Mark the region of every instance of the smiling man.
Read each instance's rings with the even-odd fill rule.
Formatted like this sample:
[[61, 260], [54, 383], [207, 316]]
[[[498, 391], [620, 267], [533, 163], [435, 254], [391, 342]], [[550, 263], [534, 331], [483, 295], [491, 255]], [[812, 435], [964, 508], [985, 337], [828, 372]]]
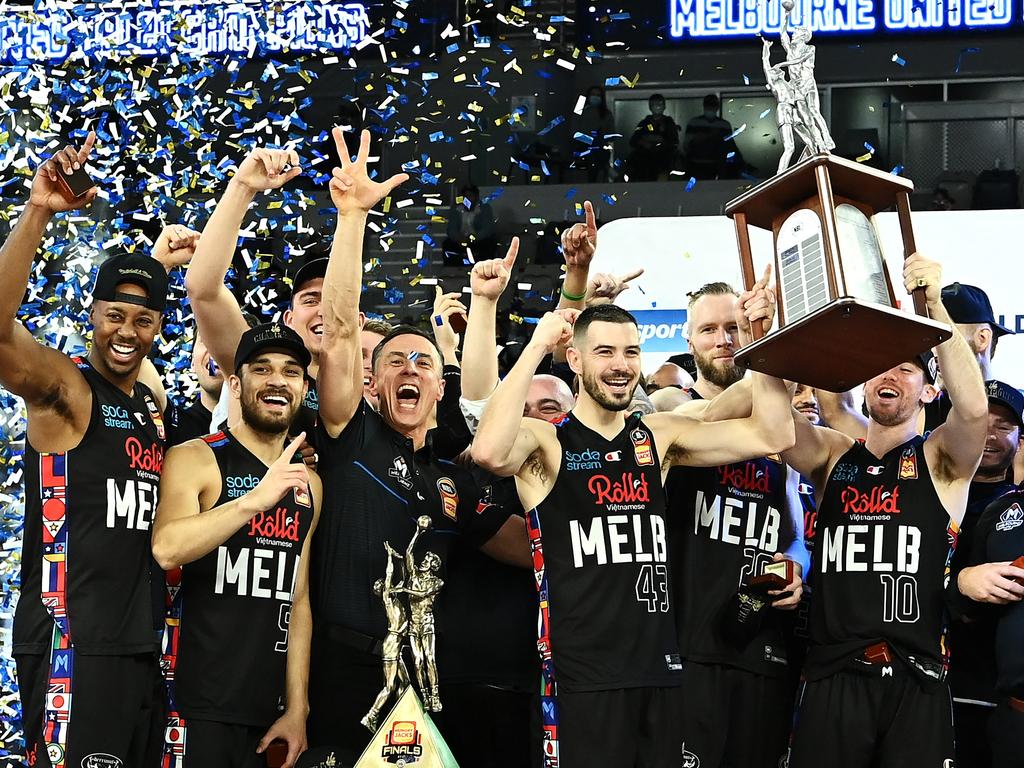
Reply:
[[162, 495], [153, 532], [153, 552], [160, 566], [169, 571], [182, 566], [179, 597], [167, 638], [170, 702], [168, 754], [181, 754], [184, 768], [258, 768], [266, 762], [260, 754], [273, 739], [283, 739], [289, 748], [284, 768], [290, 768], [305, 747], [309, 653], [312, 624], [308, 593], [308, 538], [316, 526], [322, 497], [319, 478], [294, 457], [303, 435], [286, 447], [287, 438], [306, 391], [306, 369], [311, 357], [299, 334], [277, 323], [258, 326], [244, 333], [234, 356], [236, 370], [228, 384], [241, 405], [241, 421], [235, 428], [184, 443], [168, 452]]
[[17, 663], [29, 766], [77, 766], [90, 764], [91, 756], [143, 768], [159, 765], [163, 712], [151, 575], [155, 569], [148, 545], [164, 451], [163, 391], [153, 392], [138, 381], [140, 368], [160, 330], [168, 283], [162, 264], [141, 254], [112, 257], [100, 266], [92, 298], [92, 340], [87, 357], [73, 359], [39, 344], [16, 319], [35, 253], [53, 214], [86, 206], [96, 195], [95, 188], [71, 202], [61, 195], [57, 171], [68, 175], [85, 164], [96, 137], [91, 132], [80, 150], [67, 147], [37, 169], [27, 205], [0, 252], [0, 385], [24, 399], [29, 417], [25, 464], [25, 523], [21, 578], [22, 591], [15, 616], [13, 652]]
[[[944, 765], [954, 761], [943, 594], [951, 550], [967, 504], [969, 485], [983, 454], [988, 411], [985, 389], [973, 353], [961, 334], [956, 333], [936, 350], [952, 405], [948, 419], [925, 439], [916, 434], [920, 410], [937, 395], [932, 353], [901, 363], [867, 381], [864, 388], [869, 420], [866, 439], [860, 442], [833, 429], [812, 426], [804, 417], [797, 415], [797, 443], [783, 458], [815, 485], [817, 504], [817, 548], [812, 574], [811, 637], [790, 754], [792, 768], [827, 765], [843, 768], [866, 768], [873, 765]], [[903, 265], [907, 292], [923, 288], [930, 317], [950, 322], [940, 294], [941, 266], [915, 253]]]
[[[640, 340], [635, 318], [620, 307], [605, 303], [582, 311], [564, 310], [544, 315], [519, 360], [487, 401], [472, 449], [473, 460], [498, 475], [515, 476], [522, 507], [527, 510], [540, 603], [539, 639], [544, 677], [544, 765], [577, 765], [677, 767], [683, 754], [681, 672], [671, 571], [678, 566], [667, 541], [664, 477], [674, 465], [706, 466], [764, 455], [792, 444], [789, 397], [781, 381], [754, 373], [754, 407], [749, 418], [706, 423], [680, 414], [626, 415], [640, 378]], [[555, 424], [522, 416], [536, 367], [547, 354], [568, 342], [567, 361], [582, 383], [575, 407]]]
[[[457, 535], [488, 554], [525, 567], [530, 563], [524, 521], [488, 503], [467, 470], [436, 455], [430, 429], [444, 390], [442, 355], [432, 338], [415, 328], [400, 325], [385, 335], [372, 352], [369, 390], [380, 406], [375, 411], [364, 398], [364, 369], [361, 349], [359, 299], [361, 293], [363, 236], [369, 210], [407, 177], [403, 174], [378, 183], [368, 176], [369, 133], [364, 131], [356, 160], [350, 160], [338, 129], [334, 130], [343, 167], [334, 169], [329, 191], [338, 210], [337, 228], [323, 286], [323, 331], [318, 382], [320, 405], [317, 440], [325, 492], [324, 518], [314, 541], [311, 581], [316, 618], [311, 666], [309, 738], [311, 745], [335, 747], [341, 760], [355, 760], [371, 737], [360, 721], [379, 693], [383, 648], [388, 631], [385, 609], [370, 587], [386, 573], [385, 541], [397, 551], [405, 551], [423, 514], [432, 525], [416, 539], [413, 555], [421, 563], [429, 551], [438, 556], [442, 574]], [[437, 690], [421, 691], [427, 708], [438, 710]]]

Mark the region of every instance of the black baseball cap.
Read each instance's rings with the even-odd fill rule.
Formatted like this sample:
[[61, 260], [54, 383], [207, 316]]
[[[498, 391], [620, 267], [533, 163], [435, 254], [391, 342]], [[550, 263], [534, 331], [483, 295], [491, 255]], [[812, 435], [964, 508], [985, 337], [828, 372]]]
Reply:
[[926, 350], [916, 356], [914, 360], [923, 370], [927, 382], [934, 385], [937, 381], [938, 369], [938, 361], [934, 354], [930, 350]]
[[[167, 274], [162, 264], [147, 255], [129, 253], [116, 255], [109, 258], [100, 265], [96, 279], [93, 294], [94, 300], [117, 301], [139, 305], [162, 313], [166, 306], [168, 282]], [[117, 292], [117, 286], [124, 283], [130, 283], [143, 288], [147, 293], [146, 297]]]
[[280, 323], [276, 322], [258, 325], [243, 333], [235, 353], [235, 373], [257, 353], [267, 349], [273, 349], [282, 350], [293, 353], [305, 370], [311, 362], [311, 355], [299, 335], [292, 329]]
[[990, 380], [985, 383], [988, 398], [990, 402], [998, 403], [1007, 407], [1013, 414], [1019, 426], [1024, 427], [1024, 395], [1020, 391], [1006, 383], [998, 380]]
[[296, 272], [292, 280], [292, 295], [298, 292], [304, 284], [314, 279], [321, 278], [325, 276], [329, 259], [325, 256], [311, 259], [305, 262]]
[[978, 287], [955, 282], [942, 288], [941, 296], [942, 301], [953, 322], [960, 324], [987, 323], [992, 326], [994, 337], [1014, 332], [996, 322], [990, 300], [986, 293]]

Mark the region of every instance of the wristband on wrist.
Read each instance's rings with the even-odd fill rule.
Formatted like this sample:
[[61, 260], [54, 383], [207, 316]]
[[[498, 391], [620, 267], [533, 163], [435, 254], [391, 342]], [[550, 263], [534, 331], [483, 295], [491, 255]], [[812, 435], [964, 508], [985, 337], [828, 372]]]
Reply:
[[581, 301], [585, 299], [586, 293], [579, 295], [574, 295], [569, 293], [565, 290], [564, 283], [560, 290], [561, 296], [570, 301]]

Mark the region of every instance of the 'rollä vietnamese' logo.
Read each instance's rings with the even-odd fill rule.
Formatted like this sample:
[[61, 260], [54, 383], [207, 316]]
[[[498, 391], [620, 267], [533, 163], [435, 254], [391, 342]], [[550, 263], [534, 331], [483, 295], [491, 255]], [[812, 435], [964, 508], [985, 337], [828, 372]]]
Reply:
[[849, 486], [841, 492], [841, 501], [843, 505], [843, 513], [851, 515], [896, 515], [901, 514], [898, 501], [899, 491], [898, 486], [890, 490], [882, 486], [875, 486], [865, 493], [852, 486]]
[[598, 474], [591, 477], [588, 482], [588, 489], [594, 497], [594, 504], [629, 503], [646, 503], [650, 501], [649, 488], [646, 478], [642, 476], [636, 478], [633, 473], [622, 473], [620, 480], [614, 480], [603, 474]]

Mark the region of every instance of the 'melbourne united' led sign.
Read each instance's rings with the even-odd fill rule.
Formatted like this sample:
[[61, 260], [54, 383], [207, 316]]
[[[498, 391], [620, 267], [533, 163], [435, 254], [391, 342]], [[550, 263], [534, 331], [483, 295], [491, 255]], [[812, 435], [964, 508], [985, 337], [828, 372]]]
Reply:
[[[963, 31], [1001, 28], [1014, 25], [1012, 0], [795, 0], [794, 21], [796, 25], [808, 24], [815, 33], [862, 33], [885, 30], [895, 32], [920, 30], [947, 31]], [[753, 35], [760, 33], [776, 33], [780, 30], [783, 12], [779, 0], [669, 0], [670, 20], [669, 30], [673, 38], [706, 38]]]
[[183, 55], [278, 53], [283, 51], [346, 50], [357, 45], [369, 33], [369, 20], [363, 3], [325, 0], [315, 3], [254, 3], [237, 1], [227, 2], [150, 3], [146, 4], [109, 3], [90, 5], [79, 3], [0, 12], [0, 60], [10, 63], [30, 61], [62, 60], [75, 51], [98, 56], [160, 55], [174, 52]]

